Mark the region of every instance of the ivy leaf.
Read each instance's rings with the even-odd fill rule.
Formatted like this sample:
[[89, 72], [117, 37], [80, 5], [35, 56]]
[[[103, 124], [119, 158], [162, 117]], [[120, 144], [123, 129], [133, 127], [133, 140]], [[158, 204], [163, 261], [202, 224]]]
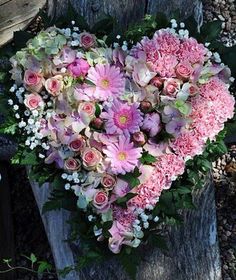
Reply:
[[142, 158], [141, 156], [140, 161], [142, 164], [151, 164], [157, 161], [156, 157], [153, 156], [146, 151], [142, 154]]

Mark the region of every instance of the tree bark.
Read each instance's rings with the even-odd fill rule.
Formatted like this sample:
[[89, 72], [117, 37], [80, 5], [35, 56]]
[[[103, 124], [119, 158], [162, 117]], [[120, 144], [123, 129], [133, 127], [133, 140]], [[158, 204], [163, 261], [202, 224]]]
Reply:
[[[150, 248], [143, 249], [142, 253], [145, 257], [145, 261], [143, 261], [138, 270], [137, 279], [142, 280], [221, 280], [221, 274], [220, 261], [216, 227], [216, 215], [214, 193], [214, 187], [210, 178], [206, 183], [205, 188], [194, 193], [194, 200], [198, 210], [186, 211], [183, 212], [184, 222], [183, 226], [178, 227], [167, 228], [169, 251], [165, 254], [158, 249]], [[72, 5], [83, 14], [90, 25], [94, 24], [104, 13], [115, 17], [123, 29], [127, 28], [128, 24], [141, 19], [145, 13], [155, 14], [157, 12], [165, 12], [168, 16], [173, 11], [179, 9], [183, 18], [190, 15], [194, 9], [201, 7], [199, 0], [171, 0], [167, 1], [161, 0], [115, 0], [111, 1], [107, 0], [72, 0]], [[56, 268], [61, 269], [69, 265], [74, 265], [76, 257], [74, 253], [74, 247], [62, 241], [68, 237], [70, 229], [66, 221], [70, 214], [66, 211], [54, 211], [41, 216], [42, 217], [55, 260]], [[129, 278], [118, 263], [111, 259], [110, 261], [98, 266], [93, 266], [81, 272], [72, 272], [64, 279], [69, 280], [90, 280], [94, 279], [99, 280], [128, 280]], [[47, 184], [39, 188], [37, 183], [31, 182], [35, 197], [40, 210], [48, 198], [51, 187]], [[54, 15], [58, 16], [64, 13], [68, 4], [68, 0], [48, 0], [48, 9], [49, 15]], [[199, 11], [195, 13], [196, 18], [201, 18], [201, 14]]]

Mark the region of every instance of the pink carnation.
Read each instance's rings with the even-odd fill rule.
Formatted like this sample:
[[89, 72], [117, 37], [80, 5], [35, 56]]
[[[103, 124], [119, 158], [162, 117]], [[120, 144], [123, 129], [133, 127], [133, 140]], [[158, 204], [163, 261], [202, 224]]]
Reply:
[[163, 29], [156, 31], [153, 37], [153, 40], [157, 50], [162, 54], [174, 55], [178, 52], [180, 45], [180, 41], [177, 37], [177, 36], [171, 33], [170, 32], [170, 31]]
[[188, 61], [192, 64], [199, 63], [203, 63], [206, 58], [207, 49], [205, 48], [203, 44], [198, 43], [196, 39], [192, 38], [187, 38], [189, 39], [185, 39], [185, 40], [180, 46], [178, 53], [179, 60], [184, 61]]

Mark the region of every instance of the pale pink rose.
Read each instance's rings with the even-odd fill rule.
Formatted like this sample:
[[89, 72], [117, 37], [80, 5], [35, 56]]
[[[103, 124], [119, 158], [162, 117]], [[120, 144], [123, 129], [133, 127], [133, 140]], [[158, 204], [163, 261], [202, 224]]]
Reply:
[[82, 102], [84, 103], [80, 103], [78, 109], [79, 113], [80, 112], [82, 111], [86, 113], [91, 117], [93, 117], [95, 114], [96, 109], [94, 103], [90, 102]]
[[69, 171], [76, 171], [80, 170], [81, 166], [81, 164], [79, 160], [75, 159], [70, 157], [71, 158], [66, 159], [64, 164], [64, 168]]
[[87, 32], [81, 32], [79, 38], [81, 46], [85, 48], [86, 49], [88, 49], [95, 46], [96, 42], [96, 38], [95, 35], [91, 34]]
[[102, 157], [100, 152], [94, 148], [86, 148], [82, 153], [83, 166], [87, 169], [90, 170], [95, 169], [96, 167], [100, 162]]
[[77, 58], [73, 63], [69, 64], [68, 69], [68, 70], [72, 76], [76, 77], [83, 76], [83, 77], [87, 74], [90, 67], [87, 61], [81, 58]]
[[176, 79], [168, 78], [170, 79], [167, 79], [164, 83], [164, 88], [163, 90], [165, 94], [171, 97], [176, 97], [177, 94], [180, 88], [180, 82]]
[[24, 74], [24, 83], [27, 89], [38, 92], [41, 91], [41, 90], [43, 86], [43, 78], [41, 74], [30, 70], [26, 70]]
[[156, 73], [151, 71], [148, 67], [146, 63], [144, 62], [139, 62], [134, 64], [133, 74], [132, 75], [133, 79], [136, 83], [142, 87], [145, 87], [149, 83], [152, 78], [156, 76]]
[[55, 76], [46, 80], [45, 83], [45, 87], [48, 92], [53, 96], [57, 96], [61, 93], [60, 92], [63, 88], [63, 83], [62, 76], [60, 75], [56, 75], [58, 76]]
[[193, 72], [193, 68], [192, 68], [190, 63], [186, 62], [181, 62], [176, 66], [176, 70], [175, 68], [177, 78], [178, 78], [185, 81], [189, 79]]
[[78, 137], [70, 142], [69, 146], [71, 150], [76, 152], [81, 151], [84, 149], [85, 145], [85, 141], [83, 137], [82, 136], [78, 136]]
[[102, 191], [98, 191], [95, 195], [93, 199], [93, 204], [97, 209], [101, 210], [105, 208], [108, 204], [108, 197], [106, 193]]
[[113, 176], [109, 174], [104, 174], [102, 178], [101, 183], [107, 190], [109, 190], [113, 189], [114, 185], [115, 187], [116, 182], [116, 178]]
[[37, 93], [32, 93], [28, 95], [27, 95], [24, 101], [25, 106], [29, 109], [32, 110], [40, 108], [38, 107], [43, 107], [44, 102], [43, 101], [42, 97]]

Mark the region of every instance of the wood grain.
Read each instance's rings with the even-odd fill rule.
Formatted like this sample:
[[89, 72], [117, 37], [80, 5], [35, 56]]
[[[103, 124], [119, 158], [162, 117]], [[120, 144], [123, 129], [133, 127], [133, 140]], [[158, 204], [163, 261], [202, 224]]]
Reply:
[[20, 30], [25, 29], [28, 25], [35, 17], [41, 8], [46, 4], [46, 0], [11, 0], [9, 1], [5, 0], [1, 0], [0, 3], [0, 47], [6, 43], [13, 38], [13, 32]]

